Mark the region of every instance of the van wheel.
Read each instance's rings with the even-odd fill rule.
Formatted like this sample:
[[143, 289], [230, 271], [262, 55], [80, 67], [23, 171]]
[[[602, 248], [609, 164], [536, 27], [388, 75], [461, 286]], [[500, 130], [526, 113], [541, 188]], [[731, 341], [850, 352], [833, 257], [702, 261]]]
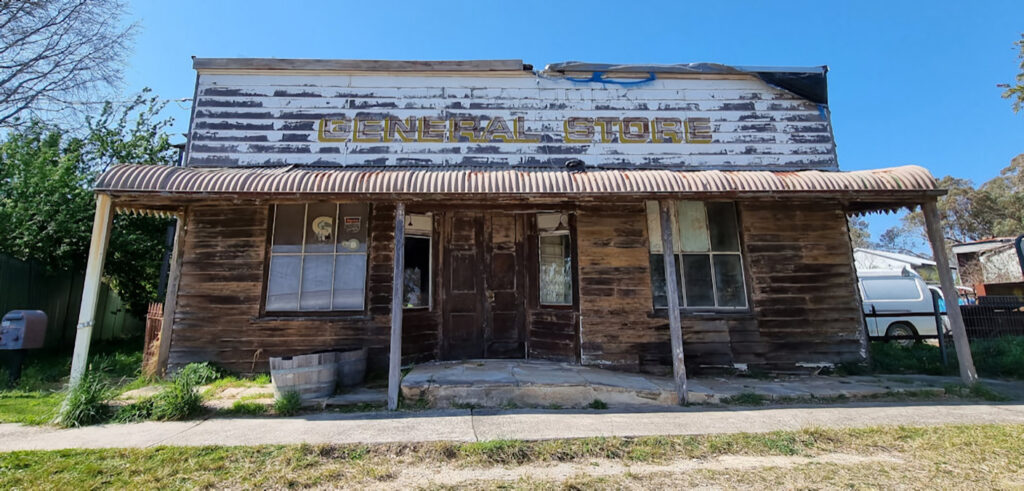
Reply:
[[[896, 323], [889, 326], [886, 332], [886, 336], [890, 341], [905, 347], [910, 347], [919, 341], [918, 334], [912, 326], [904, 323]], [[903, 339], [892, 339], [894, 338], [905, 338]], [[910, 337], [913, 339], [906, 339]]]

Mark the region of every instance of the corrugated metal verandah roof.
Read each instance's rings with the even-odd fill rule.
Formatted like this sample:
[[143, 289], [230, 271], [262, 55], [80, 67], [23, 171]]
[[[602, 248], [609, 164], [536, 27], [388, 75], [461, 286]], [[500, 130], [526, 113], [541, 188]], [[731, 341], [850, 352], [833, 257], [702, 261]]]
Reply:
[[579, 195], [695, 193], [751, 194], [830, 193], [855, 194], [861, 192], [889, 194], [936, 192], [936, 180], [926, 169], [916, 166], [845, 172], [807, 171], [747, 171], [628, 169], [593, 169], [575, 172], [559, 169], [500, 168], [494, 169], [442, 167], [420, 168], [319, 168], [297, 167], [253, 168], [203, 168], [150, 165], [116, 165], [101, 175], [95, 185], [95, 191], [116, 194], [145, 195], [153, 193], [164, 195], [325, 195], [329, 194], [390, 195]]

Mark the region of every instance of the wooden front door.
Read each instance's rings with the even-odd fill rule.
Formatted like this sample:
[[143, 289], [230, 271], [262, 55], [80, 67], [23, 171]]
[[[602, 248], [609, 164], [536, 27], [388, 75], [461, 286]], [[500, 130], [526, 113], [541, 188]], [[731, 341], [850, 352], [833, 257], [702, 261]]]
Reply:
[[467, 211], [449, 213], [446, 218], [446, 234], [443, 284], [444, 294], [444, 325], [442, 329], [442, 359], [451, 360], [475, 358], [521, 358], [525, 356], [524, 273], [523, 260], [525, 256], [522, 241], [524, 234], [524, 216], [507, 213]]

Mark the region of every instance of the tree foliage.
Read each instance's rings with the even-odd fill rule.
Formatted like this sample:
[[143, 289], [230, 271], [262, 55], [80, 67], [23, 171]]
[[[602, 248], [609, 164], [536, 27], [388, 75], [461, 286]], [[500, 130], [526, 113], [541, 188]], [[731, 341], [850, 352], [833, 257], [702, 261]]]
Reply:
[[0, 0], [0, 126], [12, 126], [42, 117], [52, 121], [58, 116], [76, 112], [108, 88], [116, 86], [121, 80], [124, 59], [128, 53], [136, 25], [121, 26], [121, 20], [127, 8], [121, 0]]
[[[946, 240], [952, 243], [965, 243], [990, 237], [1007, 236], [1016, 236], [1024, 232], [1024, 153], [1014, 158], [1009, 165], [1001, 171], [1000, 175], [976, 187], [970, 180], [945, 176], [939, 180], [939, 188], [948, 189], [948, 194], [939, 198], [937, 205]], [[901, 224], [886, 231], [880, 239], [881, 247], [892, 250], [903, 250], [912, 249], [926, 239], [923, 214], [918, 209], [902, 218]]]
[[870, 239], [869, 223], [862, 217], [848, 217], [848, 227], [853, 248], [871, 248], [872, 246]]
[[[95, 203], [91, 186], [97, 174], [114, 162], [170, 164], [174, 162], [175, 152], [165, 131], [173, 121], [159, 118], [158, 114], [163, 105], [146, 90], [123, 108], [106, 104], [96, 118], [88, 118], [85, 136], [70, 136], [69, 131], [37, 121], [11, 131], [0, 145], [0, 231], [0, 251], [21, 259], [37, 261], [52, 270], [83, 270], [88, 253]], [[136, 315], [144, 315], [148, 303], [156, 298], [168, 220], [149, 217], [117, 215], [114, 220], [105, 269], [106, 279]]]
[[1021, 33], [1021, 39], [1013, 43], [1019, 48], [1019, 57], [1021, 61], [1019, 67], [1021, 72], [1016, 75], [1013, 83], [1005, 85], [1006, 89], [1003, 93], [1002, 97], [1011, 100], [1014, 112], [1020, 112], [1024, 107], [1024, 33]]

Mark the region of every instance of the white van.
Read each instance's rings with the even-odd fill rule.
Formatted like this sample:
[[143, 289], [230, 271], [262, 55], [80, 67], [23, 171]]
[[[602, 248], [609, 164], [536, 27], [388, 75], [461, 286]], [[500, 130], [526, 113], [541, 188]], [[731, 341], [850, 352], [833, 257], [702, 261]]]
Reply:
[[[884, 338], [908, 345], [925, 337], [937, 337], [933, 298], [942, 299], [940, 291], [929, 287], [918, 274], [909, 269], [901, 270], [861, 270], [857, 272], [859, 285], [869, 336], [873, 338]], [[943, 325], [948, 324], [943, 313]]]

